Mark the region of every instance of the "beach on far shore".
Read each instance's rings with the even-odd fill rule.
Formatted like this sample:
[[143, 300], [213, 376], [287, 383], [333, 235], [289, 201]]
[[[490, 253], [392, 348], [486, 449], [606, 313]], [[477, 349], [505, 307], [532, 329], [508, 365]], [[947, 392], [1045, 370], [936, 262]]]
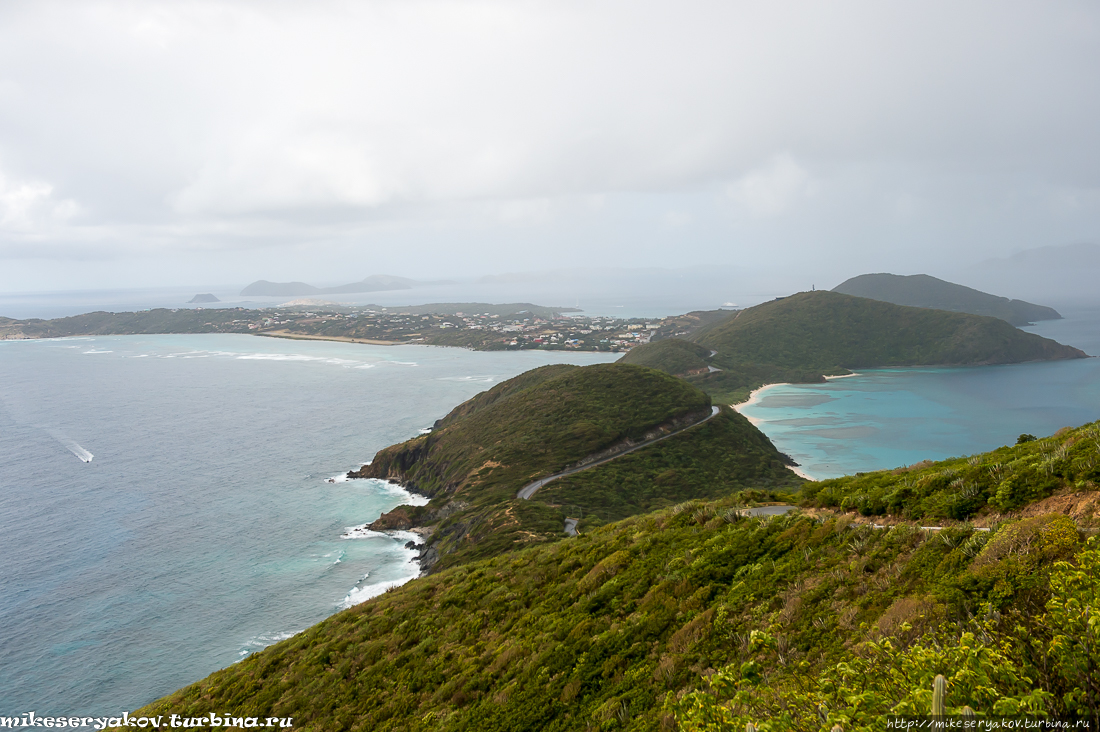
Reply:
[[[750, 423], [759, 429], [761, 424], [764, 420], [744, 414], [743, 409], [759, 402], [762, 398], [763, 392], [774, 387], [785, 386], [790, 386], [791, 382], [777, 382], [779, 383], [766, 384], [750, 392], [749, 397], [745, 401], [729, 405], [736, 411], [746, 417]], [[788, 466], [790, 470], [806, 480], [817, 481], [817, 479], [795, 466]], [[853, 372], [849, 374], [830, 376], [823, 376], [826, 381], [853, 377], [861, 374]]]
[[419, 343], [404, 341], [393, 341], [366, 339], [343, 336], [332, 336], [292, 333], [286, 330], [261, 332], [253, 334], [265, 337], [281, 338], [295, 340], [308, 340], [329, 341], [387, 346], [396, 345], [424, 345]]

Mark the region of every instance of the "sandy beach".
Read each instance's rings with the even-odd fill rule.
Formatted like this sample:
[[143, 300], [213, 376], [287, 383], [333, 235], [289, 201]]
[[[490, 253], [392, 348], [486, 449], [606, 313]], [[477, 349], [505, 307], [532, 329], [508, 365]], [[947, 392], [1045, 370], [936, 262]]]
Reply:
[[300, 340], [314, 340], [342, 342], [390, 346], [388, 345], [410, 344], [405, 342], [367, 339], [342, 336], [329, 336], [293, 333], [286, 331], [267, 331], [254, 334], [256, 335], [270, 337]]
[[[780, 382], [778, 383], [766, 384], [750, 392], [749, 398], [743, 402], [729, 405], [736, 411], [743, 414], [742, 409], [757, 403], [760, 399], [763, 392], [768, 389], [778, 386], [790, 385], [790, 382]], [[754, 426], [758, 426], [762, 420], [744, 415]]]
[[[788, 382], [779, 382], [781, 383], [766, 384], [750, 392], [749, 398], [742, 402], [730, 405], [734, 410], [743, 415], [755, 426], [759, 429], [763, 420], [744, 414], [742, 410], [747, 407], [759, 402], [762, 397], [763, 392], [768, 389], [779, 386], [792, 385]], [[816, 481], [817, 479], [805, 472], [798, 467], [788, 466], [791, 471], [805, 479], [811, 481]], [[860, 374], [854, 372], [850, 374], [831, 376], [825, 376], [826, 381], [859, 376]]]

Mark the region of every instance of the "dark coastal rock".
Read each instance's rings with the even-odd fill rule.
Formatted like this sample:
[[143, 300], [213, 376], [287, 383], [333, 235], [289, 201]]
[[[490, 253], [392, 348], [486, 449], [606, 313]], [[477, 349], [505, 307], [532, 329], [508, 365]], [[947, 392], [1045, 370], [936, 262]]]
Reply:
[[406, 530], [413, 527], [413, 521], [408, 511], [409, 506], [399, 506], [387, 513], [383, 513], [378, 519], [368, 525], [368, 528], [374, 531], [401, 530]]

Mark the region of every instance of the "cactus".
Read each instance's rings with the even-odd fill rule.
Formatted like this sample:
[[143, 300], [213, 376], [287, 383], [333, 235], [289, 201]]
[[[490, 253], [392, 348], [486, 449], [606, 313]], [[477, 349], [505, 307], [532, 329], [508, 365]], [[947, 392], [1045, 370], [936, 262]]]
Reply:
[[843, 728], [838, 724], [837, 724], [832, 727], [832, 728], [831, 732], [843, 732]]
[[966, 718], [976, 718], [976, 712], [972, 708], [968, 706], [964, 706], [961, 711], [961, 715]]
[[746, 732], [757, 732], [755, 725], [751, 723], [747, 723], [746, 726]]
[[933, 688], [932, 713], [933, 717], [941, 717], [945, 716], [946, 679], [942, 674], [938, 674], [934, 680]]

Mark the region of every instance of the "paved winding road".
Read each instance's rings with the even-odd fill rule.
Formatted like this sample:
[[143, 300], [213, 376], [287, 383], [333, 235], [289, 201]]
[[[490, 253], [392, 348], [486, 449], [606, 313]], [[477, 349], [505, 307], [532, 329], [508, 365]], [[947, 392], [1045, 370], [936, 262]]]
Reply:
[[559, 478], [578, 473], [591, 468], [604, 464], [642, 448], [673, 436], [704, 423], [718, 414], [720, 410], [720, 406], [712, 406], [710, 414], [703, 419], [662, 436], [648, 440], [622, 452], [588, 464], [568, 469], [553, 475], [535, 481], [522, 488], [516, 496], [520, 499], [529, 499], [540, 489], [548, 483]]

